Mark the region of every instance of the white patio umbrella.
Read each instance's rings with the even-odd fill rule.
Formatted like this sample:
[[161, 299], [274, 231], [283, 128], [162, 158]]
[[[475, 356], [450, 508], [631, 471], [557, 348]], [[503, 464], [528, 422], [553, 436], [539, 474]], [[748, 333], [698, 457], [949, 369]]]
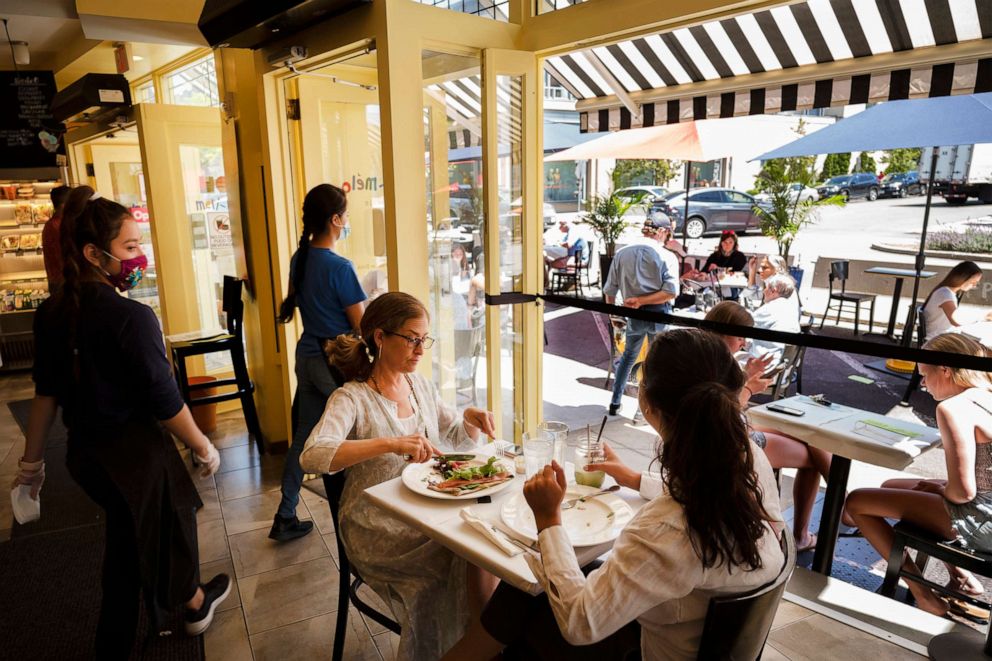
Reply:
[[750, 161], [770, 144], [777, 144], [795, 138], [795, 125], [782, 122], [780, 118], [756, 115], [744, 117], [692, 121], [646, 128], [631, 129], [608, 133], [601, 137], [546, 157], [544, 161], [563, 161], [602, 158], [629, 159], [672, 159], [685, 161], [686, 167], [685, 181], [686, 191], [683, 224], [683, 246], [687, 240], [685, 221], [688, 217], [690, 168], [693, 161], [703, 162], [730, 157], [743, 157]]
[[[933, 190], [933, 179], [940, 147], [992, 142], [992, 93], [894, 101], [880, 104], [778, 148], [755, 157], [751, 161], [820, 154], [903, 148], [933, 147], [921, 238], [915, 266], [916, 270], [909, 322], [912, 326], [919, 289], [920, 274], [925, 264], [925, 244]], [[904, 333], [904, 344], [911, 337], [912, 332]]]

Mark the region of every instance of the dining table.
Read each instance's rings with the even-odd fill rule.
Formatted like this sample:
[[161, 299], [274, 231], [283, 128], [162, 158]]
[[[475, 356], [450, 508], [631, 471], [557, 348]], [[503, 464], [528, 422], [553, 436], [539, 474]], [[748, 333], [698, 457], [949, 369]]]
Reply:
[[[813, 570], [830, 576], [851, 465], [854, 460], [901, 471], [923, 453], [940, 445], [939, 431], [935, 428], [836, 403], [822, 404], [806, 395], [797, 395], [749, 408], [746, 413], [751, 424], [756, 427], [778, 431], [796, 438], [810, 445], [833, 454], [812, 566]], [[791, 412], [774, 411], [774, 407], [783, 407]]]
[[[889, 319], [885, 336], [894, 340], [895, 325], [904, 279], [916, 277], [916, 271], [912, 269], [905, 269], [886, 267], [872, 267], [864, 270], [865, 274], [893, 277], [895, 281]], [[903, 335], [903, 345], [907, 347], [912, 336], [912, 328], [915, 315], [914, 302], [911, 302]], [[930, 271], [920, 271], [920, 280], [932, 278], [937, 273]]]
[[[539, 553], [536, 544], [503, 523], [500, 513], [504, 504], [522, 491], [526, 479], [523, 474], [516, 474], [509, 486], [491, 494], [465, 500], [440, 497], [430, 497], [413, 491], [398, 477], [368, 488], [365, 493], [377, 506], [474, 565], [489, 572], [514, 587], [533, 595], [540, 594], [543, 589], [524, 558], [527, 553]], [[462, 518], [461, 510], [470, 506], [472, 513], [521, 545], [529, 547], [526, 551], [510, 557]], [[616, 539], [593, 546], [576, 547], [576, 556], [580, 566], [584, 566], [608, 552]], [[635, 513], [645, 502], [637, 491], [621, 488], [615, 495], [627, 502]], [[487, 455], [495, 452], [491, 443], [476, 450], [477, 454]], [[570, 483], [574, 483], [574, 467], [569, 463], [564, 467]], [[615, 483], [608, 475], [602, 487], [608, 487]]]

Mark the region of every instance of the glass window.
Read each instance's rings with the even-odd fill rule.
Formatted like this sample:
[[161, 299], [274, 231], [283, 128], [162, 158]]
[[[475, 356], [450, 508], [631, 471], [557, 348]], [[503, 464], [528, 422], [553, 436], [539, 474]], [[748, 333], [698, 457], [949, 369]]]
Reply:
[[132, 96], [132, 103], [156, 103], [156, 95], [153, 81], [148, 81], [134, 88]]
[[704, 191], [693, 195], [689, 198], [693, 202], [702, 202], [717, 203], [725, 201], [721, 191]]
[[161, 308], [157, 284], [157, 274], [151, 228], [151, 220], [147, 205], [147, 199], [142, 162], [134, 162], [112, 161], [109, 165], [113, 199], [129, 209], [132, 215], [137, 222], [141, 232], [141, 248], [148, 260], [145, 276], [137, 286], [127, 292], [127, 296], [150, 306], [161, 321]]
[[424, 50], [422, 57], [424, 88], [424, 145], [426, 169], [425, 188], [428, 224], [429, 309], [431, 314], [431, 334], [438, 339], [432, 352], [433, 379], [442, 397], [448, 404], [459, 408], [469, 405], [486, 407], [487, 391], [485, 336], [485, 285], [484, 276], [486, 223], [482, 163], [482, 86], [480, 58]]
[[169, 104], [186, 105], [219, 107], [220, 103], [217, 85], [217, 78], [213, 54], [204, 57], [164, 76], [165, 93]]
[[730, 202], [740, 204], [753, 204], [753, 199], [749, 196], [743, 193], [736, 191], [727, 191], [726, 194], [730, 197]]

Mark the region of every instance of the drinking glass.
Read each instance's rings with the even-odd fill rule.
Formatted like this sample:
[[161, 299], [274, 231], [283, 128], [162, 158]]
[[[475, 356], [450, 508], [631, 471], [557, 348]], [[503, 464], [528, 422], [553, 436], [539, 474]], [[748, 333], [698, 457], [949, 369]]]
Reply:
[[523, 437], [523, 452], [525, 463], [525, 472], [528, 479], [539, 472], [552, 461], [554, 450], [554, 438], [549, 432], [538, 431], [532, 434], [524, 432]]
[[538, 426], [538, 430], [551, 434], [554, 444], [553, 458], [559, 465], [564, 467], [565, 463], [565, 455], [567, 443], [567, 437], [569, 429], [565, 423], [554, 421], [544, 421]]
[[575, 480], [577, 484], [599, 488], [601, 487], [605, 478], [605, 471], [589, 471], [585, 470], [585, 466], [589, 463], [599, 462], [605, 460], [605, 456], [600, 445], [595, 443], [583, 443], [575, 448]]

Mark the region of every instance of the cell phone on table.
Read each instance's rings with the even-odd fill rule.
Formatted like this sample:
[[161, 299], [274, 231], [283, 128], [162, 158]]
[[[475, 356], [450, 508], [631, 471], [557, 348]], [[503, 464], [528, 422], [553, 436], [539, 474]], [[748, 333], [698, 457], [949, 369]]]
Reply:
[[800, 409], [786, 406], [779, 404], [769, 404], [766, 408], [771, 411], [798, 417], [805, 415], [805, 411]]

